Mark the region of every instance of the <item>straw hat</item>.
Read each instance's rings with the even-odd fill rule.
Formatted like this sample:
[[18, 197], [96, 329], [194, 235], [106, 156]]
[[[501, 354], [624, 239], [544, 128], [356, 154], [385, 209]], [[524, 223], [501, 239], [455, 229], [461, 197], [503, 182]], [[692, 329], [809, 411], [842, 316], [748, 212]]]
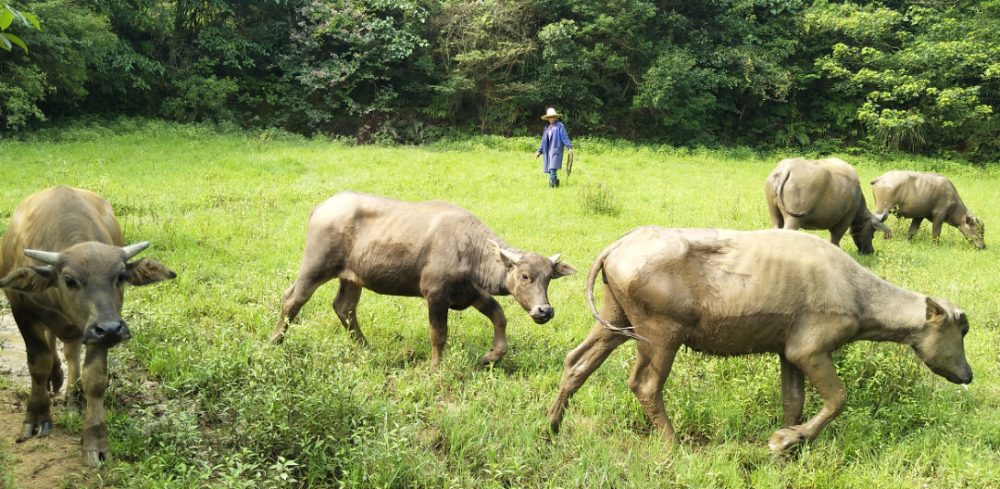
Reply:
[[548, 108], [545, 115], [541, 117], [542, 120], [546, 120], [552, 117], [558, 118], [563, 116], [562, 115], [562, 114], [557, 113], [556, 109], [549, 107], [551, 108]]

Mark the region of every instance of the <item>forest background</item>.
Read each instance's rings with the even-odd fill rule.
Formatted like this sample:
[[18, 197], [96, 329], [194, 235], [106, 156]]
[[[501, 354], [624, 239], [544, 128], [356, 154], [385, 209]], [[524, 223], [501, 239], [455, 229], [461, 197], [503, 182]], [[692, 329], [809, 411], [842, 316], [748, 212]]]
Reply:
[[982, 162], [1000, 159], [1000, 126], [996, 112], [1000, 95], [1000, 0], [889, 1], [865, 3], [789, 0], [458, 0], [46, 0], [13, 2], [9, 8], [40, 18], [41, 29], [16, 21], [5, 29], [27, 45], [0, 53], [0, 137], [18, 137], [25, 130], [71, 118], [159, 117], [171, 120], [225, 122], [248, 128], [280, 127], [298, 133], [348, 136], [359, 142], [418, 142], [472, 134], [523, 136], [541, 130], [540, 116], [549, 105], [560, 109], [572, 133], [687, 146], [733, 146], [813, 152], [877, 152], [895, 150]]

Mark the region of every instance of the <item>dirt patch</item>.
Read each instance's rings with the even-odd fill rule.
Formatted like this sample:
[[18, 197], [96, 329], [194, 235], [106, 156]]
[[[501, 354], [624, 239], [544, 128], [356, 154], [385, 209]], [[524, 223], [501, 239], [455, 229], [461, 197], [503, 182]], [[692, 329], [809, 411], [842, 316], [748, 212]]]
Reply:
[[[23, 443], [15, 443], [23, 420], [25, 404], [21, 395], [10, 391], [0, 391], [0, 436], [7, 448], [7, 452], [13, 459], [14, 478], [15, 487], [23, 489], [47, 489], [60, 487], [64, 481], [82, 482], [97, 471], [86, 466], [83, 462], [79, 435], [68, 433], [62, 426], [54, 426], [49, 437], [31, 439]], [[56, 417], [62, 413], [56, 408]]]
[[[74, 487], [78, 484], [86, 485], [85, 480], [97, 472], [84, 464], [78, 434], [69, 433], [60, 425], [53, 426], [50, 436], [42, 438], [34, 438], [22, 443], [15, 443], [21, 428], [26, 407], [26, 394], [30, 385], [30, 376], [28, 372], [24, 345], [5, 298], [0, 295], [0, 378], [7, 384], [14, 384], [13, 389], [0, 390], [0, 439], [8, 455], [13, 457], [14, 487], [24, 489], [49, 489], [63, 486], [64, 481], [69, 483], [66, 487]], [[63, 413], [61, 395], [54, 400], [53, 413], [57, 421]]]
[[0, 293], [0, 379], [8, 379], [17, 384], [22, 384], [26, 385], [30, 383], [30, 377], [27, 367], [25, 346], [12, 316], [5, 296]]

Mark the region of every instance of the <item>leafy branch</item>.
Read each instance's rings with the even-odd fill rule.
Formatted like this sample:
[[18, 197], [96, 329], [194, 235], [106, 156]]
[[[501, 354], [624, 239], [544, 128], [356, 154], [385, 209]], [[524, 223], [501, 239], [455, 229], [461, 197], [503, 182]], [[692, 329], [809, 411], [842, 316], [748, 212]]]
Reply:
[[15, 44], [21, 47], [27, 53], [28, 50], [26, 44], [17, 36], [6, 31], [15, 19], [19, 19], [26, 27], [34, 27], [41, 31], [38, 19], [32, 14], [24, 12], [20, 12], [6, 5], [0, 7], [0, 47], [9, 52]]

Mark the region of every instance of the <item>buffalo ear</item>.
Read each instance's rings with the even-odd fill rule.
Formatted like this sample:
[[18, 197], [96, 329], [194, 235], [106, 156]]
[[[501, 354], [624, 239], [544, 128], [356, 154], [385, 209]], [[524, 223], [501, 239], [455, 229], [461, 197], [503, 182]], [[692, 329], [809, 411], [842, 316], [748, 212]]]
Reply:
[[26, 267], [13, 270], [7, 276], [0, 280], [0, 288], [13, 290], [26, 293], [40, 293], [55, 285], [57, 276], [52, 266], [40, 266], [36, 267]]
[[926, 320], [930, 322], [938, 323], [938, 324], [942, 323], [947, 316], [946, 310], [931, 298], [929, 296], [926, 301], [927, 308], [926, 311]]
[[497, 242], [493, 240], [488, 240], [492, 247], [494, 255], [498, 262], [500, 262], [505, 268], [510, 269], [520, 261], [521, 257], [516, 254], [501, 248]]
[[566, 262], [557, 262], [553, 267], [553, 273], [551, 277], [553, 279], [571, 275], [577, 273], [577, 269], [571, 265]]
[[128, 275], [127, 281], [131, 284], [137, 286], [142, 286], [147, 285], [161, 281], [176, 278], [176, 273], [168, 269], [162, 263], [146, 258], [138, 260], [126, 264]]

